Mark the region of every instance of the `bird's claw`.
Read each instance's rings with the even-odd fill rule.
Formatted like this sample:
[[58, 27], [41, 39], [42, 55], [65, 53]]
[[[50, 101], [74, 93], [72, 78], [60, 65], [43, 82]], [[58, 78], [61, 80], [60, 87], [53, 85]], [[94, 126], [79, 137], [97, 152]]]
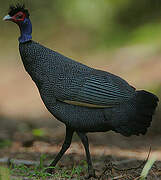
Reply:
[[55, 169], [53, 168], [47, 168], [45, 171], [50, 174], [54, 174], [55, 173]]
[[96, 178], [97, 178], [96, 173], [95, 175], [95, 171], [96, 170], [92, 169], [88, 171], [88, 176], [85, 177], [85, 179], [90, 179], [91, 177]]

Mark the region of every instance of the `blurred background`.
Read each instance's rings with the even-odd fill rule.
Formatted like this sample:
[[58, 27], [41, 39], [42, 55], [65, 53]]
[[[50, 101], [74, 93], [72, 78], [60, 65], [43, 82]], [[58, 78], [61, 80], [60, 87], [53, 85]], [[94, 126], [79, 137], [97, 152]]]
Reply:
[[[107, 71], [122, 77], [138, 89], [145, 89], [150, 91], [161, 97], [161, 0], [119, 0], [115, 1], [109, 0], [36, 0], [32, 1], [26, 0], [25, 3], [30, 12], [30, 16], [33, 26], [33, 39], [48, 47], [82, 63], [92, 67]], [[25, 71], [21, 61], [18, 49], [18, 45], [19, 29], [15, 24], [1, 21], [3, 17], [7, 14], [9, 5], [18, 2], [9, 0], [4, 1], [0, 0], [0, 15], [1, 19], [0, 24], [0, 93], [0, 147], [13, 147], [14, 141], [21, 146], [32, 146], [35, 141], [43, 141], [61, 144], [64, 138], [64, 125], [54, 119], [54, 118], [46, 109], [41, 100], [37, 89], [29, 76]], [[91, 144], [96, 145], [103, 145], [108, 148], [116, 147], [122, 149], [140, 149], [147, 150], [151, 145], [155, 150], [161, 149], [159, 140], [161, 133], [161, 107], [160, 103], [152, 124], [146, 136], [127, 138], [112, 132], [105, 133], [89, 134]], [[78, 137], [74, 137], [74, 141], [78, 141]]]

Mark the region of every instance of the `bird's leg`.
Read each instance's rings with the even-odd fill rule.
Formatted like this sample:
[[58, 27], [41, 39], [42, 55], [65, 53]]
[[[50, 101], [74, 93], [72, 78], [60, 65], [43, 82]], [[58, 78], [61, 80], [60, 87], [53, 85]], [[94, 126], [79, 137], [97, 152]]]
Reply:
[[[55, 167], [57, 163], [61, 158], [70, 146], [71, 144], [72, 138], [74, 131], [68, 128], [66, 128], [66, 134], [64, 142], [60, 151], [57, 155], [56, 157], [49, 166], [50, 167]], [[48, 168], [47, 171], [49, 173], [53, 173], [53, 169], [52, 168]]]
[[88, 179], [91, 177], [96, 177], [95, 172], [95, 170], [93, 168], [90, 154], [89, 149], [88, 137], [87, 137], [85, 133], [79, 132], [77, 132], [77, 133], [80, 138], [85, 149], [86, 155], [88, 166], [88, 171], [89, 175], [85, 178], [89, 178]]

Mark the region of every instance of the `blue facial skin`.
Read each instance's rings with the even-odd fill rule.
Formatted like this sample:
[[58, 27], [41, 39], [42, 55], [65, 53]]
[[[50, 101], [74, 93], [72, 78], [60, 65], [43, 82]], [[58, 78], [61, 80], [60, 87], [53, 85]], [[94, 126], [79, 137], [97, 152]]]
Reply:
[[32, 39], [32, 35], [31, 37], [32, 31], [32, 26], [31, 22], [29, 18], [25, 18], [24, 21], [18, 23], [18, 25], [20, 29], [21, 35], [18, 40], [19, 40], [20, 43], [24, 43]]

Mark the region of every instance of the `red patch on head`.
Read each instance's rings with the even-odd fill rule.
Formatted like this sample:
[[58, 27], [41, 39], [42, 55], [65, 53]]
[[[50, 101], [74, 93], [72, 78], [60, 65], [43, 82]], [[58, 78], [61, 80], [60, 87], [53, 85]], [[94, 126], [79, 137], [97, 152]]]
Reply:
[[12, 20], [17, 23], [20, 22], [24, 21], [24, 20], [26, 17], [25, 13], [24, 13], [20, 11], [21, 12], [16, 13], [13, 17], [12, 15]]

